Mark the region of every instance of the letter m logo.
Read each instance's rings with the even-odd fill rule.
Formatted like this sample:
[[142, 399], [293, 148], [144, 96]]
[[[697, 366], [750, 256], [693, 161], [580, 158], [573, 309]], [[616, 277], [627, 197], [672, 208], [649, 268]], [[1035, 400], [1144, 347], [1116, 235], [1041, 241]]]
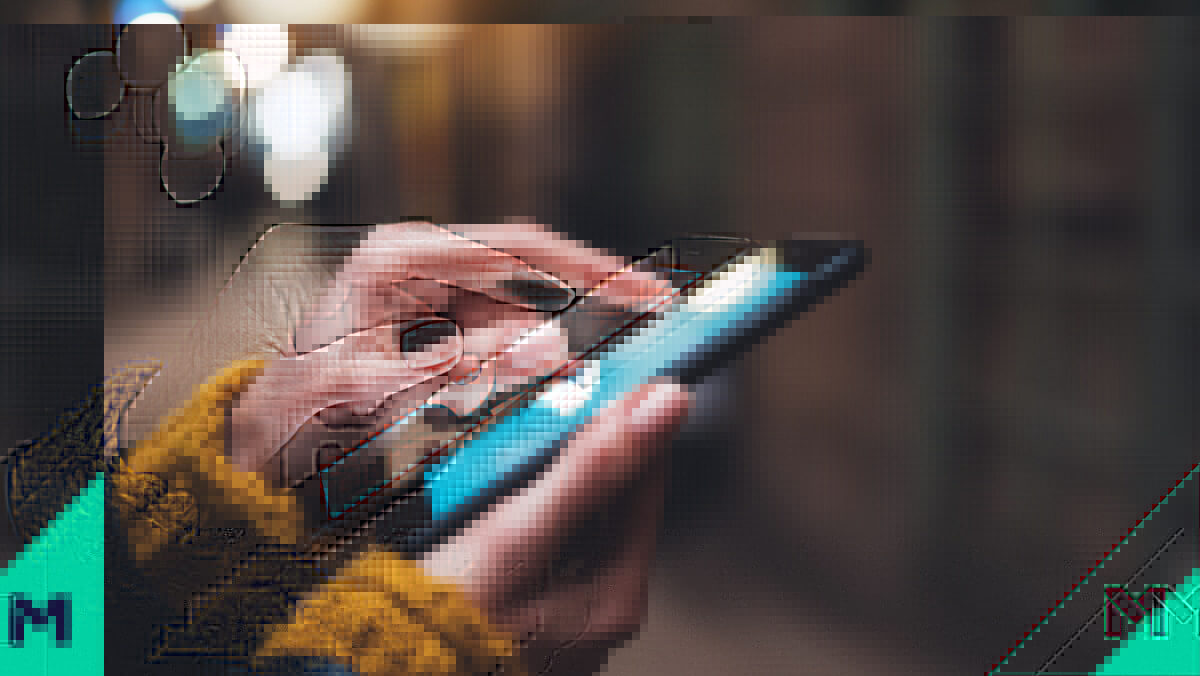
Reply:
[[[1167, 594], [1172, 589], [1167, 585], [1147, 585], [1141, 594], [1129, 592], [1124, 585], [1106, 585], [1104, 604], [1105, 628], [1104, 635], [1106, 639], [1122, 639], [1126, 637], [1129, 625], [1134, 625], [1148, 615], [1151, 616], [1151, 637], [1165, 639], [1167, 635], [1167, 613], [1164, 609]], [[1153, 612], [1156, 608], [1160, 612]]]
[[23, 647], [27, 624], [36, 631], [46, 632], [53, 620], [55, 646], [62, 648], [69, 647], [71, 638], [71, 603], [69, 594], [61, 593], [52, 594], [43, 606], [39, 607], [26, 594], [20, 593], [8, 594], [8, 645], [18, 648]]

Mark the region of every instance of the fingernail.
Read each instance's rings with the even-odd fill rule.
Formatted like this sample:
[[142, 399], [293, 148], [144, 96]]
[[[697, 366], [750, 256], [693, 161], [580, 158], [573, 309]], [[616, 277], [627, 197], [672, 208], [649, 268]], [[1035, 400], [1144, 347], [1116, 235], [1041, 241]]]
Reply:
[[451, 339], [458, 337], [458, 328], [454, 322], [447, 320], [440, 320], [421, 323], [403, 330], [398, 341], [410, 368], [421, 368], [431, 366], [448, 360], [458, 349], [457, 342]]
[[555, 280], [531, 276], [526, 278], [503, 280], [500, 285], [513, 296], [517, 302], [542, 312], [552, 312], [562, 310], [569, 306], [575, 298], [575, 291], [568, 286]]

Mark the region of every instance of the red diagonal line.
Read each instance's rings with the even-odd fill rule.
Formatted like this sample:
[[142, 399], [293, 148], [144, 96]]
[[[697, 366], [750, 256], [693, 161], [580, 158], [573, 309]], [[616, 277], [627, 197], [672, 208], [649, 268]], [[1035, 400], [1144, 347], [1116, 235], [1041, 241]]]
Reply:
[[998, 668], [1026, 641], [1030, 638], [1037, 629], [1073, 595], [1075, 591], [1097, 571], [1101, 565], [1111, 557], [1119, 547], [1129, 539], [1132, 535], [1174, 491], [1200, 467], [1200, 463], [1196, 463], [1172, 486], [1134, 526], [1130, 528], [1126, 535], [1111, 547], [1106, 554], [1093, 565], [1064, 595], [1062, 599], [1045, 613], [1003, 657], [986, 672], [984, 676], [994, 676]]

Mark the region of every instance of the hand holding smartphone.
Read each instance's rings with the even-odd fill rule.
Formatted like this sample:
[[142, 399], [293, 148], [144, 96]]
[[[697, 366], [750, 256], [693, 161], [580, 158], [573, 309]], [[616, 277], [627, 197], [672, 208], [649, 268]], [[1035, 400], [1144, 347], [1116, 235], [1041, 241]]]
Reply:
[[[291, 593], [278, 595], [284, 605], [295, 599], [297, 569], [303, 568], [313, 585], [320, 584], [367, 544], [380, 542], [423, 557], [555, 462], [566, 443], [598, 413], [654, 379], [668, 377], [688, 386], [742, 353], [802, 312], [830, 297], [863, 272], [869, 253], [860, 242], [845, 240], [795, 240], [763, 244], [729, 236], [679, 239], [613, 275], [613, 283], [623, 274], [653, 274], [665, 281], [660, 296], [633, 310], [608, 303], [603, 293], [587, 293], [530, 332], [566, 332], [571, 353], [565, 364], [548, 373], [525, 372], [516, 377], [501, 378], [484, 363], [475, 378], [446, 384], [430, 401], [359, 444], [335, 440], [333, 454], [310, 472], [293, 474], [288, 482], [306, 498], [313, 521], [319, 525], [307, 550], [285, 554]], [[164, 644], [162, 656], [180, 649], [195, 655], [204, 634], [206, 619], [228, 616], [224, 605], [237, 604], [239, 579], [255, 580], [244, 587], [247, 593], [263, 590], [262, 565], [280, 567], [278, 555], [248, 561], [217, 600], [204, 603], [205, 612]], [[317, 564], [309, 567], [295, 565], [306, 556]], [[216, 654], [228, 654], [228, 647], [214, 647]]]
[[470, 390], [467, 400], [482, 402], [468, 410], [434, 402], [415, 410], [374, 438], [338, 456], [298, 484], [321, 503], [326, 527], [344, 537], [369, 521], [369, 531], [415, 551], [425, 551], [551, 463], [568, 437], [598, 411], [655, 378], [671, 378], [690, 386], [769, 335], [795, 315], [830, 296], [862, 272], [869, 254], [861, 242], [832, 240], [758, 243], [738, 237], [710, 236], [675, 240], [613, 276], [652, 273], [667, 282], [660, 295], [633, 311], [610, 304], [602, 293], [587, 293], [532, 332], [567, 333], [571, 354], [564, 365], [549, 373], [509, 378], [500, 383], [488, 364], [474, 381], [439, 392], [431, 401], [444, 402]]

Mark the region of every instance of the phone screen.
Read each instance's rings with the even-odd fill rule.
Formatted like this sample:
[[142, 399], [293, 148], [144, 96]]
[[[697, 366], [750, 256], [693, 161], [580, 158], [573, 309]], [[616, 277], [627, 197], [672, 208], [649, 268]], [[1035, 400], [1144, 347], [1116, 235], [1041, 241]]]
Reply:
[[554, 372], [497, 388], [479, 408], [465, 417], [423, 406], [356, 451], [358, 465], [372, 458], [378, 464], [373, 478], [351, 465], [329, 465], [321, 478], [330, 520], [356, 519], [404, 496], [403, 517], [380, 521], [396, 532], [445, 530], [532, 475], [554, 457], [563, 440], [599, 410], [654, 377], [667, 376], [693, 383], [741, 352], [802, 310], [830, 295], [854, 278], [865, 264], [866, 251], [858, 242], [800, 241], [760, 245], [733, 238], [672, 243], [628, 268], [653, 271], [672, 280], [661, 299], [633, 312], [582, 296], [576, 305], [549, 321], [546, 326], [569, 331], [579, 352]]

